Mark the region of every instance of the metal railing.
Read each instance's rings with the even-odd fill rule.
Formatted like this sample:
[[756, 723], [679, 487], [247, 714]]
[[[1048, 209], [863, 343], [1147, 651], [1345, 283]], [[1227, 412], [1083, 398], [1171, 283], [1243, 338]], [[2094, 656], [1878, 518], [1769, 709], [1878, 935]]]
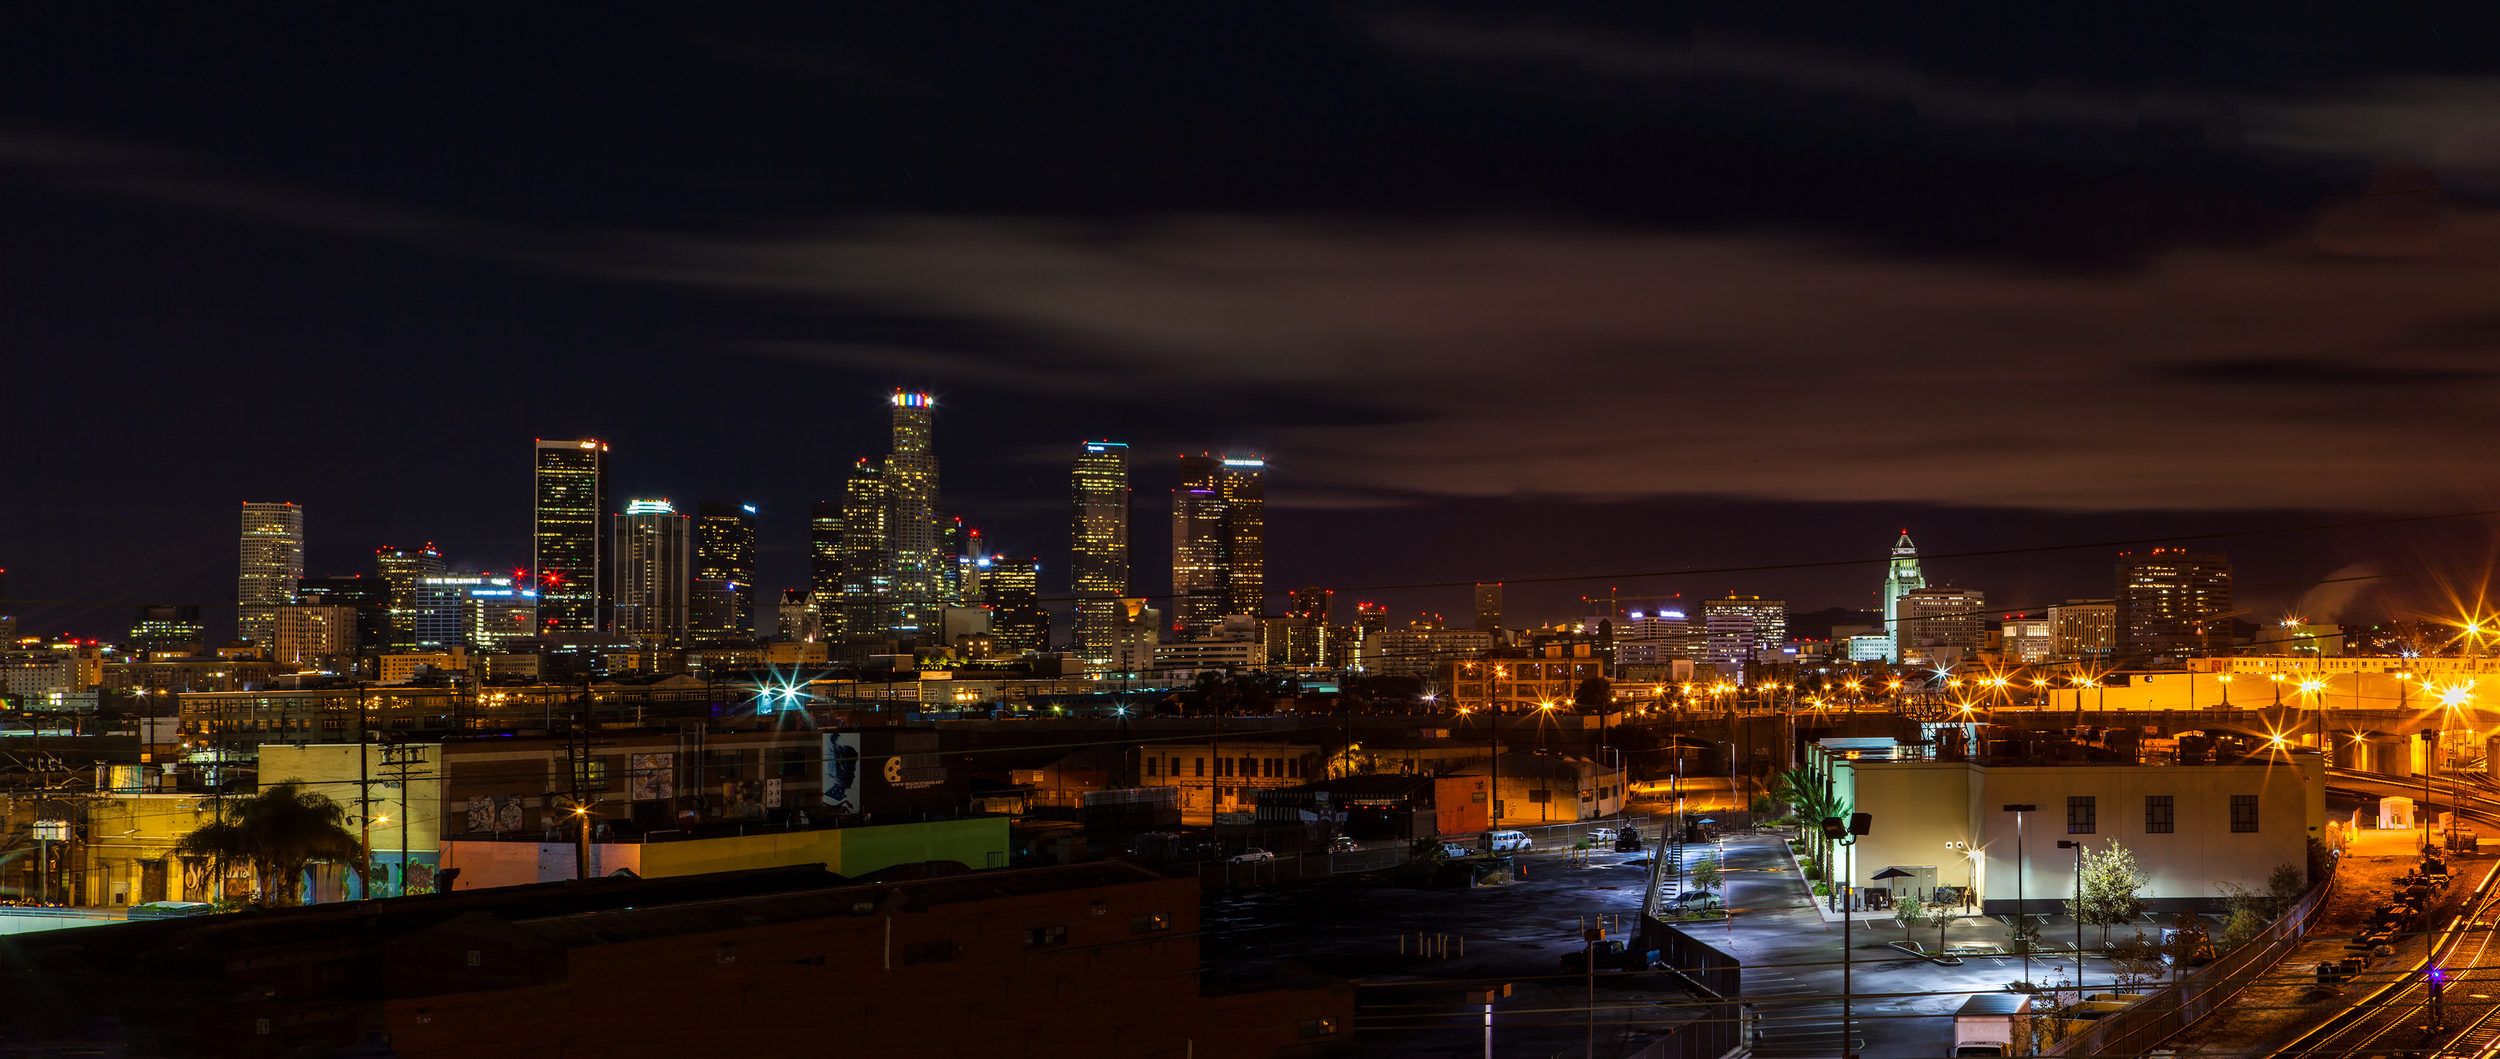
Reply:
[[2332, 896], [2339, 877], [2331, 873], [2324, 884], [2314, 888], [2258, 935], [2207, 966], [2180, 977], [2126, 1007], [2092, 1022], [2088, 1027], [2041, 1050], [2042, 1055], [2136, 1055], [2149, 1050], [2231, 1000], [2240, 990], [2265, 976], [2302, 941], [2308, 922]]

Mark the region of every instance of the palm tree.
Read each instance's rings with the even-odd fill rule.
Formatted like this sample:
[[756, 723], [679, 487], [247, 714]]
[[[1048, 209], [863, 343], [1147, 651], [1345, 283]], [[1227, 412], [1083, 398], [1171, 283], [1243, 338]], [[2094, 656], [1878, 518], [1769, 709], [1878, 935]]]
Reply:
[[265, 906], [299, 903], [302, 872], [316, 860], [346, 864], [362, 880], [367, 876], [366, 851], [356, 832], [349, 828], [347, 810], [327, 796], [304, 788], [301, 781], [290, 780], [264, 787], [258, 794], [234, 804], [223, 819], [186, 834], [176, 848], [181, 854], [248, 863], [254, 873], [258, 900]]

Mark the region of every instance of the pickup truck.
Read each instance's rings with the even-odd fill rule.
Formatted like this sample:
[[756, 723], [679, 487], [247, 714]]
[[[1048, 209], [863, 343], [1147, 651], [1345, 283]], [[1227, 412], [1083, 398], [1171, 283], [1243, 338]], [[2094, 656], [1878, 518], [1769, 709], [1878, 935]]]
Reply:
[[[1630, 950], [1621, 939], [1606, 939], [1594, 943], [1593, 947], [1597, 970], [1618, 971], [1640, 971], [1657, 968], [1660, 964], [1657, 950]], [[1585, 950], [1573, 950], [1560, 956], [1561, 969], [1566, 973], [1587, 973], [1591, 952]]]

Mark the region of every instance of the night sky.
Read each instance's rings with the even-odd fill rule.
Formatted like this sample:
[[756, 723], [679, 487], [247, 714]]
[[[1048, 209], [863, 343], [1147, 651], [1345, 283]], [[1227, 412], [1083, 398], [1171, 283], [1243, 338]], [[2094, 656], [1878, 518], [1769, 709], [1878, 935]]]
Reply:
[[[312, 575], [370, 571], [374, 546], [437, 541], [456, 568], [527, 564], [532, 437], [609, 439], [616, 498], [739, 499], [762, 509], [766, 589], [805, 585], [805, 513], [856, 458], [885, 452], [885, 392], [899, 384], [937, 394], [945, 506], [1065, 584], [1069, 463], [1085, 437], [1134, 445], [1136, 588], [1169, 591], [1167, 495], [1181, 451], [1258, 451], [1271, 457], [1270, 588], [1324, 584], [1412, 611], [1467, 612], [1465, 590], [1357, 587], [1571, 574], [1614, 575], [1513, 591], [1512, 624], [1577, 615], [1582, 593], [1781, 595], [1796, 609], [1872, 605], [1879, 567], [1629, 579], [1634, 572], [1880, 557], [1903, 526], [1933, 553], [2138, 539], [2500, 508], [2500, 359], [2500, 11], [2485, 5], [917, 5], [858, 11], [14, 7], [0, 15], [0, 342], [7, 358], [0, 562], [26, 631], [120, 636], [130, 602], [232, 602], [239, 500], [305, 503]], [[2435, 612], [2475, 593], [2500, 553], [2485, 518], [2225, 539], [2255, 618]], [[2108, 593], [2113, 547], [1929, 564], [2009, 609]], [[2304, 603], [2301, 584], [2369, 561], [2382, 571], [2471, 567]]]

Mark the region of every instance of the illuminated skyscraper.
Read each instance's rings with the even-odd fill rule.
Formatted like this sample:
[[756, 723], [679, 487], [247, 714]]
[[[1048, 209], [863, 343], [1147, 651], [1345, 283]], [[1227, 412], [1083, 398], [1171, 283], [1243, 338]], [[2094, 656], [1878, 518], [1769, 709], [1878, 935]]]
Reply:
[[429, 651], [457, 646], [492, 652], [511, 640], [536, 635], [536, 594], [512, 575], [482, 572], [466, 574], [435, 574], [421, 578], [417, 599], [416, 645]]
[[1264, 460], [1259, 457], [1227, 457], [1223, 461], [1222, 491], [1225, 503], [1229, 613], [1256, 616], [1264, 614], [1265, 579], [1264, 556]]
[[1786, 620], [1785, 601], [1730, 594], [1726, 598], [1704, 600], [1701, 608], [1704, 633], [1704, 660], [1724, 666], [1742, 667], [1744, 663], [1766, 659], [1766, 652], [1774, 655], [1786, 646]]
[[1072, 474], [1073, 507], [1071, 588], [1075, 597], [1073, 649], [1088, 669], [1099, 671], [1112, 666], [1117, 626], [1126, 611], [1120, 599], [1128, 592], [1129, 566], [1130, 496], [1127, 462], [1128, 446], [1115, 441], [1085, 441]]
[[1902, 623], [1905, 617], [1900, 610], [1900, 600], [1909, 593], [1926, 587], [1915, 547], [1904, 528], [1891, 551], [1883, 592], [1882, 616], [1885, 623], [1885, 634], [1893, 645], [1891, 654], [1883, 660], [1896, 663], [1904, 661], [1900, 646], [1903, 641]]
[[303, 508], [293, 503], [243, 502], [241, 522], [240, 575], [238, 586], [238, 636], [266, 649], [274, 644], [275, 608], [291, 602], [296, 582], [304, 576]]
[[[137, 607], [129, 637], [129, 649], [133, 654], [143, 657], [156, 652], [174, 652], [193, 653], [200, 651], [206, 643], [205, 628], [200, 619], [200, 608], [196, 605], [180, 605], [148, 604]], [[272, 644], [276, 643], [275, 632], [277, 626], [273, 622]], [[274, 621], [277, 609], [272, 607]]]
[[1181, 456], [1181, 482], [1173, 494], [1173, 552], [1175, 629], [1183, 640], [1203, 635], [1215, 628], [1226, 614], [1262, 617], [1264, 602], [1264, 460], [1258, 457]]
[[616, 561], [614, 584], [615, 631], [655, 646], [675, 648], [687, 644], [690, 627], [690, 592], [692, 585], [692, 520], [676, 512], [668, 499], [632, 501], [623, 514], [615, 516], [613, 538]]
[[1201, 455], [1180, 457], [1181, 481], [1172, 493], [1173, 617], [1178, 638], [1186, 640], [1205, 635], [1218, 625], [1230, 601], [1227, 559], [1228, 535], [1221, 482], [1222, 466], [1215, 458]]
[[1946, 667], [1975, 656], [1985, 642], [1987, 613], [1983, 591], [1950, 587], [1913, 588], [1896, 602], [1898, 632], [1895, 658], [1899, 661]]
[[1501, 583], [1478, 583], [1475, 587], [1475, 622], [1474, 629], [1492, 635], [1498, 644], [1502, 638], [1503, 602], [1503, 587]]
[[984, 579], [991, 612], [991, 636], [994, 648], [1000, 654], [1010, 655], [1046, 650], [1048, 638], [1048, 615], [1038, 602], [1039, 559], [1012, 560], [1000, 555], [994, 558]]
[[808, 592], [818, 613], [835, 615], [842, 590], [844, 502], [819, 500], [812, 503], [809, 532], [810, 582]]
[[1324, 622], [1330, 619], [1334, 592], [1318, 586], [1310, 586], [1291, 593], [1288, 615], [1298, 617], [1312, 618]]
[[731, 501], [701, 501], [698, 506], [691, 637], [698, 641], [750, 639], [755, 635], [754, 582], [756, 539], [756, 513], [754, 507]]
[[952, 572], [942, 560], [942, 528], [938, 514], [939, 466], [933, 448], [933, 399], [927, 394], [898, 391], [891, 395], [892, 447], [883, 467], [891, 499], [892, 585], [885, 631], [898, 636], [936, 635], [938, 611], [945, 597], [944, 579]]
[[2116, 653], [2121, 664], [2158, 664], [2162, 658], [2177, 661], [2225, 653], [2232, 646], [2232, 569], [2224, 555], [2158, 548], [2144, 554], [2121, 554], [2117, 566], [2117, 589], [2114, 610]]
[[418, 630], [421, 609], [420, 590], [425, 578], [444, 574], [445, 565], [440, 553], [430, 542], [416, 549], [388, 545], [376, 550], [376, 576], [387, 588], [387, 607], [386, 642], [391, 647], [414, 648], [428, 645]]
[[606, 535], [609, 519], [605, 494], [607, 445], [596, 440], [542, 441], [535, 442], [535, 512], [532, 581], [540, 594], [539, 614], [542, 626], [559, 633], [593, 633], [605, 630], [610, 619], [609, 560]]
[[882, 470], [864, 458], [856, 462], [846, 483], [842, 522], [840, 604], [836, 611], [825, 611], [820, 603], [820, 617], [830, 632], [855, 635], [876, 634], [884, 631], [882, 619], [892, 594], [893, 581], [891, 520], [892, 508], [888, 479]]

